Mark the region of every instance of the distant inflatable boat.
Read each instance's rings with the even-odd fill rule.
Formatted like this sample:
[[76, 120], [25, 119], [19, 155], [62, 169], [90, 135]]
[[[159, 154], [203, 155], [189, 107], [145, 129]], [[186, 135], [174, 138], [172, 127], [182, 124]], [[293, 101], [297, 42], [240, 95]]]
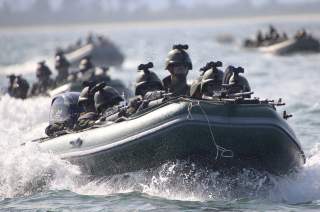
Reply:
[[[56, 88], [52, 90], [48, 91], [49, 96], [53, 97], [59, 94], [61, 94], [67, 92], [80, 92], [83, 88], [82, 83], [81, 81], [77, 81], [75, 82], [67, 82], [67, 83]], [[119, 80], [111, 80], [107, 81], [104, 81], [106, 84], [107, 85], [112, 87], [118, 91], [119, 93], [124, 95], [127, 97], [131, 97], [133, 96], [133, 92], [128, 88]]]
[[252, 99], [239, 101], [231, 100], [197, 100], [181, 97], [164, 102], [141, 111], [127, 120], [117, 123], [110, 123], [81, 131], [67, 134], [52, 138], [44, 138], [36, 141], [42, 150], [51, 152], [81, 167], [84, 172], [94, 175], [101, 176], [140, 170], [157, 167], [168, 161], [185, 160], [213, 170], [224, 170], [250, 168], [266, 171], [276, 174], [286, 174], [302, 166], [305, 162], [305, 156], [297, 138], [287, 123], [276, 111], [273, 105]]
[[88, 56], [92, 57], [91, 58], [91, 61], [97, 66], [121, 66], [124, 61], [124, 56], [120, 51], [113, 43], [109, 42], [105, 43], [93, 43], [87, 44], [78, 48], [73, 48], [70, 50], [63, 50], [67, 59], [71, 64], [73, 66], [78, 66], [81, 60], [82, 59]]
[[259, 50], [266, 53], [270, 53], [280, 55], [284, 55], [297, 53], [304, 52], [302, 53], [311, 52], [320, 52], [320, 45], [319, 41], [311, 37], [307, 37], [305, 38], [296, 39], [294, 38], [276, 44], [264, 47], [260, 47]]

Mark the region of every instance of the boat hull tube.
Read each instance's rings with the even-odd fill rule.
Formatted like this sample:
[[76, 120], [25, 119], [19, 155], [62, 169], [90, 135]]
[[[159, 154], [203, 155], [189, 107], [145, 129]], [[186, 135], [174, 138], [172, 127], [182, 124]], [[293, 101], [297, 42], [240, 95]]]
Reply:
[[268, 53], [280, 55], [284, 55], [297, 53], [302, 52], [320, 52], [320, 45], [319, 41], [318, 41], [313, 38], [308, 37], [304, 38], [296, 39], [295, 38], [284, 41], [283, 42], [272, 45], [265, 47], [260, 47], [259, 50], [263, 52]]
[[189, 99], [178, 99], [140, 113], [128, 120], [54, 138], [41, 141], [39, 145], [42, 150], [49, 151], [80, 166], [85, 173], [100, 176], [115, 174], [146, 169], [159, 166], [164, 163], [169, 161], [184, 160], [189, 161], [201, 167], [216, 170], [228, 170], [248, 168], [252, 168], [276, 174], [286, 174], [305, 163], [305, 157], [298, 140], [290, 127], [270, 104], [232, 104], [220, 102], [196, 101]]

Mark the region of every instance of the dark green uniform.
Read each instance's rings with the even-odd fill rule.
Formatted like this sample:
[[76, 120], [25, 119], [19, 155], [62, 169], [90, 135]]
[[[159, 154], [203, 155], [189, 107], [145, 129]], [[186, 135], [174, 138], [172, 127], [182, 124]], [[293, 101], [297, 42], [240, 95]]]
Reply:
[[187, 81], [185, 77], [178, 79], [180, 78], [173, 77], [170, 75], [165, 78], [162, 80], [166, 92], [171, 93], [174, 95], [179, 96], [190, 96], [190, 87], [187, 83]]

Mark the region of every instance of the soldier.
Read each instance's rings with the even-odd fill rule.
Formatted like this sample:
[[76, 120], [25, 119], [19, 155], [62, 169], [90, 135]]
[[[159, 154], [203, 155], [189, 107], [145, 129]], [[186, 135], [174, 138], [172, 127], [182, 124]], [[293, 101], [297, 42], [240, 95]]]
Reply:
[[48, 80], [49, 78], [52, 74], [51, 70], [49, 68], [45, 63], [47, 62], [44, 61], [40, 61], [38, 64], [38, 66], [36, 70], [36, 75], [39, 80], [44, 81]]
[[45, 63], [45, 61], [42, 61], [38, 63], [38, 66], [36, 70], [36, 76], [38, 80], [38, 82], [34, 84], [33, 85], [31, 91], [31, 95], [33, 95], [46, 94], [47, 90], [52, 87], [54, 86], [53, 80], [49, 77], [53, 74], [49, 68]]
[[138, 78], [136, 79], [135, 90], [135, 95], [137, 96], [139, 95], [143, 97], [148, 92], [152, 91], [156, 91], [163, 90], [163, 86], [161, 81], [155, 73], [149, 70], [151, 68], [153, 68], [153, 64], [154, 63], [150, 62], [146, 64], [141, 64], [138, 66], [138, 70], [140, 71]]
[[200, 88], [201, 96], [211, 96], [213, 95], [215, 91], [220, 91], [222, 87], [223, 71], [222, 71], [217, 67], [222, 67], [222, 62], [220, 61], [216, 61], [218, 62], [208, 62], [206, 66], [202, 68], [202, 71], [204, 71], [202, 79], [200, 84]]
[[63, 53], [64, 52], [58, 52], [55, 58], [55, 69], [57, 70], [58, 74], [56, 78], [56, 82], [57, 84], [61, 84], [65, 82], [67, 79], [69, 74], [68, 70], [70, 66], [70, 64], [65, 57]]
[[89, 32], [86, 39], [86, 44], [92, 44], [94, 41], [93, 37], [95, 36], [90, 32]]
[[102, 66], [101, 68], [102, 72], [102, 76], [104, 77], [104, 81], [108, 81], [107, 82], [111, 81], [111, 76], [110, 78], [109, 72], [110, 68], [106, 66]]
[[97, 83], [103, 82], [110, 83], [112, 81], [111, 77], [108, 72], [109, 72], [109, 67], [103, 66], [98, 69], [100, 69], [100, 73], [96, 73], [92, 74], [90, 78], [88, 79], [91, 81], [93, 81]]
[[30, 88], [29, 84], [26, 79], [24, 79], [21, 75], [17, 75], [15, 80], [14, 83], [14, 97], [24, 99], [26, 99], [28, 94], [29, 86]]
[[92, 62], [91, 63], [91, 58], [88, 56], [82, 59], [81, 60], [79, 66], [79, 71], [82, 73], [84, 73], [94, 68], [94, 66]]
[[81, 60], [79, 66], [79, 71], [82, 73], [84, 73], [90, 70], [91, 69], [95, 68], [94, 67], [93, 63], [91, 62], [91, 58], [88, 56], [82, 59]]
[[[241, 67], [236, 68], [233, 66], [228, 66], [224, 74], [223, 81], [223, 85], [224, 83], [227, 87], [227, 92], [230, 94], [246, 92], [250, 92], [251, 90], [250, 86], [247, 80], [244, 76], [239, 75], [239, 73], [244, 73], [244, 69]], [[251, 97], [249, 96], [251, 95], [247, 96], [245, 97]]]
[[188, 54], [185, 50], [189, 49], [188, 48], [188, 45], [184, 45], [178, 44], [180, 45], [174, 45], [172, 49], [169, 53], [166, 59], [166, 68], [170, 73], [170, 75], [163, 79], [163, 84], [166, 92], [169, 92], [177, 96], [189, 96], [190, 94], [190, 88], [188, 84], [187, 83], [187, 77], [188, 73], [192, 68], [192, 63], [190, 58]]
[[305, 29], [300, 29], [302, 30], [298, 30], [294, 37], [297, 39], [301, 39], [306, 37], [307, 35], [307, 33]]
[[7, 90], [9, 95], [13, 97], [15, 96], [14, 91], [14, 84], [16, 77], [14, 74], [11, 74], [6, 77], [9, 79], [9, 84]]
[[[153, 64], [154, 63], [150, 62], [146, 64], [142, 64], [138, 65], [139, 75], [136, 80], [135, 89], [135, 97], [134, 97], [129, 100], [129, 104], [125, 114], [124, 115], [124, 116], [128, 116], [133, 114], [137, 111], [140, 106], [144, 106], [147, 107], [147, 102], [152, 95], [153, 92], [161, 91], [164, 89], [161, 81], [155, 73], [148, 69], [153, 68]], [[141, 104], [146, 103], [143, 105]], [[145, 100], [145, 102], [142, 101]]]
[[221, 90], [222, 86], [223, 71], [217, 68], [222, 66], [222, 62], [220, 61], [214, 62], [212, 61], [208, 63], [207, 64], [199, 70], [202, 71], [202, 72], [199, 78], [192, 83], [190, 90], [190, 95], [191, 97], [200, 99], [204, 96], [212, 96], [214, 92], [214, 91], [218, 91]]
[[82, 81], [93, 81], [96, 76], [95, 75], [95, 67], [91, 60], [90, 56], [88, 56], [82, 59], [81, 60], [79, 66], [79, 71], [77, 73], [77, 78]]
[[76, 42], [75, 45], [78, 49], [79, 48], [82, 46], [82, 41], [80, 37]]
[[260, 45], [264, 40], [263, 36], [261, 31], [259, 30], [257, 33], [256, 40], [258, 45]]
[[99, 118], [98, 114], [96, 111], [94, 103], [94, 94], [97, 88], [96, 88], [94, 83], [85, 81], [83, 84], [83, 89], [80, 94], [78, 102], [78, 105], [83, 108], [84, 112], [80, 114], [80, 116], [77, 121], [77, 126], [76, 124], [75, 130], [79, 130], [87, 128], [93, 125], [94, 125], [95, 121]]
[[[106, 86], [105, 87], [105, 83], [101, 83], [97, 85], [97, 90], [94, 95], [94, 102], [95, 108], [99, 115], [106, 116], [109, 114], [113, 113], [115, 109], [114, 106], [119, 105], [120, 102], [124, 100], [123, 99], [119, 93], [113, 88], [109, 86]], [[104, 85], [104, 86], [100, 86], [103, 85]]]
[[277, 34], [277, 30], [276, 29], [273, 25], [269, 25], [269, 33], [270, 37], [273, 37], [275, 33], [276, 34]]
[[287, 34], [284, 32], [282, 36], [283, 38], [283, 40], [287, 40], [288, 38]]

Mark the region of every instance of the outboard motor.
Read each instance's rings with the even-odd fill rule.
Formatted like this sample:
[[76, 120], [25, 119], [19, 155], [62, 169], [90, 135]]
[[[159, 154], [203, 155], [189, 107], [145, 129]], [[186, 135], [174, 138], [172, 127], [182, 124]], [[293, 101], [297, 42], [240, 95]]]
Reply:
[[81, 112], [83, 112], [83, 108], [78, 105], [78, 101], [80, 93], [78, 92], [68, 92], [55, 96], [53, 99], [51, 105], [49, 119], [49, 123], [50, 125], [57, 124], [63, 124], [68, 128], [72, 128], [75, 123], [77, 120]]

